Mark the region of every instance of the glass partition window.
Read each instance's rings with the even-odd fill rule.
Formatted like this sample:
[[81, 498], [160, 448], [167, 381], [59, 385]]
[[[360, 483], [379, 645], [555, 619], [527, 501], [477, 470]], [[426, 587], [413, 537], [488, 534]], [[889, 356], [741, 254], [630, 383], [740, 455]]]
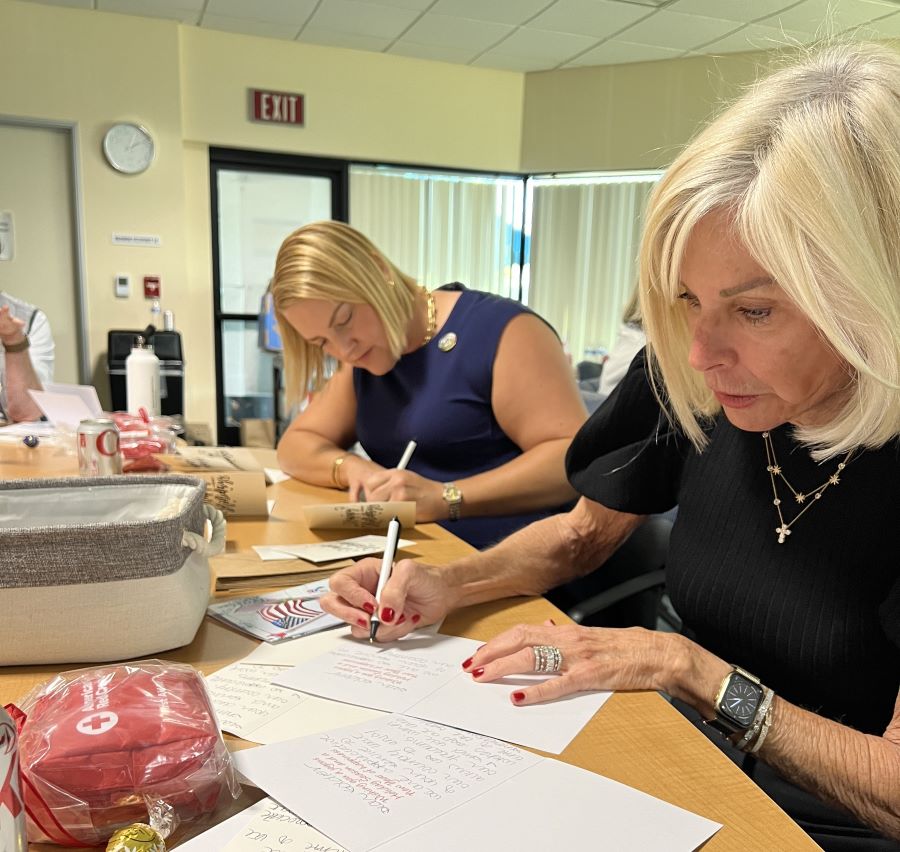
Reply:
[[456, 280], [471, 288], [519, 299], [521, 262], [524, 249], [522, 230], [524, 199], [524, 181], [522, 177], [466, 174], [372, 166], [352, 166], [350, 170], [350, 224], [366, 234], [399, 268], [431, 289]]

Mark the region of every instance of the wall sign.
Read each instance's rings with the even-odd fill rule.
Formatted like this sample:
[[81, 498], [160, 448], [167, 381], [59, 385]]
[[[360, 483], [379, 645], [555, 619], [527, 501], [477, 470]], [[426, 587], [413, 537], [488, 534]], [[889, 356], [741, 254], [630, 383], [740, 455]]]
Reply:
[[261, 122], [303, 126], [304, 122], [304, 95], [296, 93], [278, 92], [264, 90], [250, 89], [250, 120]]
[[0, 261], [11, 261], [14, 257], [14, 234], [13, 215], [11, 211], [0, 211]]

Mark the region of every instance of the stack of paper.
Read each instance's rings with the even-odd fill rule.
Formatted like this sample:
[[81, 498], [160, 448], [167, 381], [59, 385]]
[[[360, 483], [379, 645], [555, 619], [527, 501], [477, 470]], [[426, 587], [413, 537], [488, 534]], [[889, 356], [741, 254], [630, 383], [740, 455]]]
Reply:
[[317, 564], [285, 553], [280, 560], [262, 560], [258, 554], [252, 551], [226, 553], [210, 559], [210, 566], [215, 578], [216, 591], [258, 590], [275, 589], [329, 578], [335, 571], [353, 564], [351, 559], [341, 559], [331, 562]]

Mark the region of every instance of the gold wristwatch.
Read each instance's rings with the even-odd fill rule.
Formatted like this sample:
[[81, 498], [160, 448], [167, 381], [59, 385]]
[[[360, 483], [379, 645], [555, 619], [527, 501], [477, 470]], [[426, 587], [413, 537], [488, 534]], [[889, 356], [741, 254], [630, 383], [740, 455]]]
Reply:
[[455, 483], [443, 483], [442, 499], [447, 503], [449, 512], [449, 519], [454, 522], [460, 518], [461, 505], [463, 498], [462, 492]]

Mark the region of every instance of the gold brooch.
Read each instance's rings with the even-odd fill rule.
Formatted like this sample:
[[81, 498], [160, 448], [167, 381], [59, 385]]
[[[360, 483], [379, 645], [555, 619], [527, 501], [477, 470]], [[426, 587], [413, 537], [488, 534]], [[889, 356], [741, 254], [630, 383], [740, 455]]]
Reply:
[[439, 339], [438, 344], [439, 349], [444, 352], [450, 352], [457, 344], [457, 334], [450, 332], [445, 334]]

